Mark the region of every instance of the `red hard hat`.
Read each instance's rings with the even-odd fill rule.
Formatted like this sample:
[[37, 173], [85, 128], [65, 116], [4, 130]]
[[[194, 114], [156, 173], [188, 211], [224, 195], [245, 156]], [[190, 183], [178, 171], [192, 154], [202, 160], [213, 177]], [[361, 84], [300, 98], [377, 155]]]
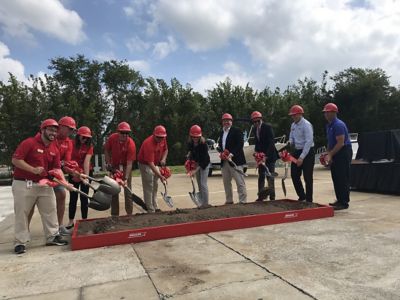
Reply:
[[197, 125], [193, 125], [190, 129], [190, 136], [193, 137], [201, 137], [202, 135], [202, 131], [201, 127]]
[[90, 128], [86, 126], [83, 126], [78, 129], [77, 134], [81, 136], [91, 138], [92, 136]]
[[304, 114], [304, 112], [303, 108], [299, 105], [294, 105], [290, 108], [289, 113], [290, 116], [300, 114]]
[[44, 128], [52, 126], [56, 127], [60, 126], [59, 125], [56, 120], [52, 119], [48, 119], [44, 120], [41, 124], [40, 129], [44, 129]]
[[64, 117], [63, 117], [59, 120], [58, 124], [61, 125], [68, 127], [72, 129], [76, 130], [76, 124], [75, 120], [72, 117], [66, 116]]
[[118, 124], [117, 130], [123, 132], [130, 132], [131, 130], [130, 125], [126, 122], [122, 122]]
[[167, 133], [165, 127], [161, 125], [159, 125], [154, 128], [153, 135], [157, 137], [166, 137], [167, 135]]
[[228, 113], [224, 113], [222, 116], [221, 120], [233, 120], [232, 115]]
[[252, 112], [251, 116], [251, 120], [259, 118], [262, 118], [262, 114], [260, 112], [256, 111], [255, 111], [253, 112]]
[[329, 103], [325, 105], [323, 111], [324, 112], [338, 112], [338, 106], [337, 108], [336, 104], [332, 103]]

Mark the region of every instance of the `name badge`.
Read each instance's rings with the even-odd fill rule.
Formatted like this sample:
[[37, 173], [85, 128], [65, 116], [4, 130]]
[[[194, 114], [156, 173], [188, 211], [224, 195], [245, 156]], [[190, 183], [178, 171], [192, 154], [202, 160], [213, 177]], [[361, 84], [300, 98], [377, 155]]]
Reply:
[[39, 149], [38, 147], [37, 152], [42, 153], [44, 153], [43, 149]]
[[33, 187], [33, 183], [32, 180], [28, 180], [27, 179], [26, 184], [27, 189], [31, 189]]

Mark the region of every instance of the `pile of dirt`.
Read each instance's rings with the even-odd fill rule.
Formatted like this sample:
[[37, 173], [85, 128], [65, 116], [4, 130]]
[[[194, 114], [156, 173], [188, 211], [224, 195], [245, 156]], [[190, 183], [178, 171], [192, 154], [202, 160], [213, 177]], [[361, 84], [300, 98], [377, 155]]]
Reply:
[[234, 204], [198, 209], [176, 209], [175, 211], [161, 212], [150, 214], [137, 214], [130, 216], [112, 217], [94, 220], [83, 221], [79, 223], [78, 236], [90, 235], [108, 232], [112, 232], [137, 229], [148, 227], [154, 227], [168, 225], [194, 222], [228, 218], [263, 214], [267, 214], [285, 211], [296, 210], [319, 207], [320, 205], [313, 203], [282, 200], [276, 201], [260, 202], [255, 202], [244, 204]]

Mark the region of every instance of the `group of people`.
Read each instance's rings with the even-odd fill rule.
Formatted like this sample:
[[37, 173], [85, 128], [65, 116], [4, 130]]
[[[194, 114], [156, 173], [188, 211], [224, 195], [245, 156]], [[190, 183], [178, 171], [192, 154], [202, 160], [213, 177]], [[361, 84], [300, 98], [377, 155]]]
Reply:
[[[29, 225], [36, 205], [40, 213], [46, 238], [46, 245], [65, 245], [69, 243], [61, 237], [72, 233], [77, 204], [78, 194], [70, 188], [69, 221], [65, 226], [63, 220], [65, 209], [67, 186], [58, 185], [54, 188], [41, 184], [41, 180], [47, 178], [50, 170], [61, 170], [66, 162], [75, 161], [81, 170], [81, 174], [69, 176], [70, 186], [80, 190], [87, 194], [89, 190], [88, 179], [92, 174], [91, 158], [93, 154], [92, 135], [90, 128], [84, 126], [77, 128], [75, 120], [71, 117], [66, 116], [57, 121], [50, 118], [42, 122], [39, 133], [21, 142], [13, 154], [14, 176], [12, 187], [15, 216], [15, 253], [20, 254], [26, 252], [26, 245], [30, 239]], [[161, 168], [166, 165], [168, 153], [167, 132], [164, 126], [160, 125], [155, 127], [152, 134], [144, 140], [137, 155], [135, 141], [128, 135], [132, 132], [128, 122], [120, 122], [117, 127], [117, 131], [109, 136], [104, 146], [104, 150], [107, 169], [111, 172], [119, 171], [123, 174], [122, 185], [132, 188], [132, 164], [137, 160], [142, 179], [143, 196], [148, 213], [159, 211], [157, 200], [158, 180], [165, 183], [167, 179]], [[323, 110], [327, 122], [328, 151], [325, 160], [330, 166], [337, 200], [331, 204], [336, 209], [347, 209], [349, 201], [349, 176], [352, 153], [347, 127], [343, 122], [337, 118], [338, 108], [334, 103], [328, 103]], [[295, 105], [288, 111], [293, 120], [290, 132], [289, 141], [292, 148], [292, 155], [295, 159], [291, 166], [292, 179], [299, 201], [313, 202], [313, 179], [314, 157], [313, 126], [303, 117], [304, 111], [301, 106]], [[226, 204], [233, 203], [232, 178], [236, 182], [239, 202], [247, 203], [247, 192], [244, 174], [245, 159], [243, 135], [240, 129], [233, 126], [232, 114], [224, 113], [221, 119], [222, 125], [218, 147], [221, 159], [221, 168]], [[274, 182], [275, 162], [280, 157], [274, 142], [274, 133], [271, 125], [263, 121], [261, 112], [255, 111], [250, 115], [255, 129], [255, 156], [258, 166], [258, 201], [276, 199]], [[200, 207], [209, 207], [209, 198], [207, 180], [210, 161], [207, 144], [200, 126], [194, 125], [189, 129], [188, 152], [187, 159], [196, 170], [195, 174], [199, 188]], [[113, 195], [111, 203], [111, 216], [119, 216], [119, 195]], [[80, 194], [82, 219], [88, 218], [88, 198]], [[125, 188], [125, 211], [129, 216], [133, 211], [133, 204]], [[301, 180], [302, 173], [305, 181], [305, 190]], [[70, 138], [75, 131], [76, 135], [74, 141]], [[267, 191], [266, 196], [260, 197], [263, 191]]]
[[[322, 111], [327, 122], [326, 128], [327, 140], [327, 151], [324, 156], [324, 164], [329, 165], [333, 182], [336, 198], [334, 202], [329, 203], [336, 211], [349, 208], [350, 176], [350, 167], [352, 156], [352, 149], [347, 126], [343, 121], [337, 118], [338, 108], [334, 103], [327, 103]], [[293, 159], [291, 163], [291, 177], [299, 201], [313, 202], [313, 174], [315, 158], [313, 130], [312, 124], [304, 118], [304, 109], [299, 105], [293, 105], [288, 112], [292, 119], [288, 144], [282, 150], [289, 148]], [[220, 134], [218, 148], [221, 154], [221, 170], [225, 192], [226, 204], [233, 203], [232, 178], [236, 181], [239, 203], [247, 203], [247, 193], [244, 172], [246, 161], [243, 149], [243, 135], [240, 129], [233, 126], [233, 116], [226, 112], [222, 117], [222, 130]], [[274, 180], [275, 164], [281, 155], [275, 147], [275, 138], [273, 129], [271, 125], [263, 121], [263, 117], [260, 112], [254, 111], [251, 116], [255, 132], [255, 140], [254, 155], [258, 168], [258, 201], [269, 199], [274, 201], [276, 197]], [[202, 177], [203, 194], [208, 193], [206, 176]], [[304, 176], [305, 188], [300, 177]], [[202, 205], [207, 206], [209, 202], [205, 201]], [[204, 200], [209, 198], [205, 195]]]

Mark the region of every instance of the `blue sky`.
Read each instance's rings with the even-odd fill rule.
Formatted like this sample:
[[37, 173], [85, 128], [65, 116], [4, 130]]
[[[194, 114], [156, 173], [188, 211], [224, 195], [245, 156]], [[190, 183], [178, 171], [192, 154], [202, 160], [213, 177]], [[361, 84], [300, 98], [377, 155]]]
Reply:
[[59, 56], [67, 57], [82, 53], [88, 58], [102, 61], [112, 59], [127, 60], [129, 64], [144, 75], [168, 80], [175, 77], [183, 84], [190, 83], [196, 91], [203, 92], [229, 76], [235, 84], [244, 85], [248, 83], [257, 90], [267, 86], [284, 88], [306, 75], [320, 81], [322, 71], [327, 70], [332, 74], [349, 67], [380, 68], [386, 70], [394, 85], [399, 85], [400, 49], [400, 2], [393, 0], [299, 0], [295, 1], [285, 0], [224, 1], [210, 0], [197, 1], [171, 0], [147, 1], [143, 0], [2, 0], [0, 8], [0, 80], [7, 80], [9, 71], [25, 82], [29, 74], [40, 76], [48, 72], [49, 59]]

